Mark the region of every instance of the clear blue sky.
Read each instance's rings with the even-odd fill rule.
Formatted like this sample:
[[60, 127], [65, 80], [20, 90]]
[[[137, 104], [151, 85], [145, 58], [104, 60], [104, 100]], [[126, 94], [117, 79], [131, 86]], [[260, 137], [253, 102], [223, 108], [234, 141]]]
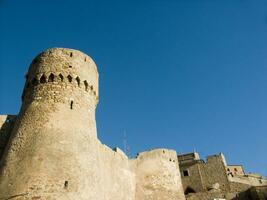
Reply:
[[267, 0], [149, 0], [115, 1], [49, 0], [44, 1], [28, 0], [21, 1], [9, 0], [0, 0], [0, 96], [0, 113], [18, 113], [21, 102], [20, 98], [24, 81], [24, 76], [31, 61], [40, 51], [50, 47], [65, 47], [78, 49], [88, 54], [96, 61], [100, 75], [100, 101], [97, 111], [98, 135], [102, 142], [112, 147], [117, 146], [123, 148], [123, 136], [125, 131], [132, 155], [153, 148], [162, 147], [174, 149], [179, 153], [197, 150], [203, 156], [223, 152], [230, 164], [243, 164], [247, 172], [258, 172], [267, 175], [267, 39]]

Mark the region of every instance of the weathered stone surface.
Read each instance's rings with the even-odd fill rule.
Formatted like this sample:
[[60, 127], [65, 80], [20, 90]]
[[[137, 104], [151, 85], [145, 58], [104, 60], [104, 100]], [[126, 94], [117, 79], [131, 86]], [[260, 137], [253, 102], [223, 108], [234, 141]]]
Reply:
[[145, 200], [171, 200], [182, 199], [184, 198], [181, 181], [177, 156], [176, 152], [171, 150], [163, 149], [158, 149], [139, 154], [135, 161], [136, 177], [136, 199]]
[[[220, 154], [207, 157], [207, 161], [202, 160], [196, 152], [177, 156], [179, 161], [182, 178], [182, 182], [186, 196], [187, 200], [199, 200], [220, 199], [220, 198], [228, 200], [258, 200], [255, 196], [259, 195], [261, 196], [260, 200], [265, 200], [266, 196], [263, 198], [261, 197], [267, 194], [266, 188], [267, 184], [267, 179], [261, 176], [253, 174], [245, 174], [243, 167], [240, 165], [227, 165], [224, 155], [220, 153]], [[258, 190], [251, 190], [254, 188], [261, 188]]]
[[23, 101], [21, 109], [14, 123], [8, 144], [3, 144], [5, 152], [1, 158], [0, 169], [0, 199], [12, 199], [75, 200], [167, 200], [184, 200], [178, 163], [176, 153], [170, 150], [156, 150], [140, 154], [136, 159], [130, 159], [119, 149], [113, 150], [102, 144], [97, 138], [95, 111], [98, 101], [98, 73], [94, 61], [88, 56], [78, 50], [59, 48], [54, 48], [47, 50], [36, 57], [33, 61], [26, 76], [26, 81], [22, 97]]

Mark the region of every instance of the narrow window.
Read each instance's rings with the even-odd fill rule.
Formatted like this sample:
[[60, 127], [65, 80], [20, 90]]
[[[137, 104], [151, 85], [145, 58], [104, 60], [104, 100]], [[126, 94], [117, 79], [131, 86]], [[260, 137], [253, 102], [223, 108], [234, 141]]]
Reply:
[[49, 75], [48, 82], [54, 82], [54, 74], [52, 73]]
[[78, 77], [76, 77], [76, 80], [79, 87], [80, 87], [80, 78]]
[[74, 56], [73, 55], [72, 51], [70, 54], [70, 57]]
[[196, 193], [195, 190], [190, 187], [187, 187], [184, 193], [185, 193], [185, 195], [192, 193]]
[[69, 66], [69, 68], [72, 68], [72, 66]]
[[86, 63], [87, 58], [86, 60], [86, 56], [84, 60]]
[[40, 83], [45, 83], [46, 82], [46, 78], [45, 75], [42, 75], [40, 79]]
[[71, 101], [70, 106], [71, 109], [73, 109], [73, 101]]
[[64, 188], [67, 189], [68, 187], [68, 181], [65, 181], [64, 184]]
[[85, 91], [88, 91], [88, 86], [89, 86], [86, 80], [84, 82], [85, 87]]
[[60, 80], [63, 82], [64, 79], [62, 74], [59, 74]]
[[69, 74], [67, 77], [69, 82], [71, 83], [72, 82], [72, 78]]
[[189, 176], [189, 171], [187, 170], [183, 170], [183, 176], [185, 177]]

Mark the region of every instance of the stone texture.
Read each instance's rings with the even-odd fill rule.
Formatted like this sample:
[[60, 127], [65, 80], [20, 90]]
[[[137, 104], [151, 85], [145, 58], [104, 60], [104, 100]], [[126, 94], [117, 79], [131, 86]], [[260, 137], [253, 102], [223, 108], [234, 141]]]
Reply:
[[181, 181], [178, 162], [176, 152], [171, 150], [163, 149], [158, 149], [152, 151], [139, 154], [135, 161], [136, 175], [136, 184], [137, 182], [136, 195], [137, 199], [148, 200], [169, 200], [182, 199], [184, 198]]
[[59, 48], [53, 48], [45, 51], [36, 57], [31, 64], [26, 77], [26, 81], [22, 97], [22, 107], [14, 122], [10, 128], [4, 130], [4, 117], [1, 123], [3, 131], [0, 136], [1, 148], [5, 149], [0, 162], [0, 199], [18, 199], [23, 200], [27, 199], [60, 200], [147, 200], [151, 199], [172, 200], [185, 200], [183, 192], [177, 157], [174, 151], [161, 149], [142, 153], [135, 159], [129, 159], [118, 147], [115, 151], [104, 145], [97, 138], [95, 111], [98, 101], [98, 73], [94, 61], [88, 56], [78, 50]]
[[[207, 161], [202, 160], [197, 153], [188, 153], [190, 154], [178, 155], [179, 164], [182, 176], [182, 182], [184, 190], [186, 195], [186, 199], [191, 200], [201, 200], [218, 199], [220, 198], [230, 200], [251, 200], [258, 199], [254, 196], [261, 196], [261, 200], [266, 200], [262, 197], [267, 193], [266, 188], [267, 184], [267, 180], [263, 177], [258, 175], [252, 174], [245, 174], [244, 170], [241, 165], [227, 165], [224, 155], [220, 154], [207, 157]], [[262, 188], [258, 190], [252, 188]]]

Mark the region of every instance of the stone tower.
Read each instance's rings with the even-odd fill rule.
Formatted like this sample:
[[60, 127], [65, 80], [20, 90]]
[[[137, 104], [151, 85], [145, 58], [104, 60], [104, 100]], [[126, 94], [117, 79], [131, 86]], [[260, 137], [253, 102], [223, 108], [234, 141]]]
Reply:
[[36, 57], [31, 64], [26, 77], [26, 81], [22, 97], [22, 106], [18, 116], [0, 116], [0, 199], [39, 200], [185, 200], [181, 180], [178, 161], [176, 152], [172, 150], [160, 149], [141, 153], [136, 158], [130, 159], [118, 148], [112, 149], [100, 142], [97, 137], [95, 115], [95, 111], [98, 101], [98, 73], [95, 63], [90, 57], [79, 51], [71, 49], [55, 48], [47, 50]]
[[28, 72], [26, 76], [26, 81], [22, 97], [22, 106], [12, 132], [8, 146], [1, 163], [2, 167], [0, 178], [0, 198], [9, 198], [20, 194], [20, 199], [32, 199], [42, 197], [42, 199], [50, 199], [51, 193], [54, 199], [62, 199], [64, 192], [70, 190], [68, 193], [68, 198], [73, 199], [85, 199], [88, 195], [88, 189], [94, 189], [94, 184], [90, 183], [88, 177], [94, 177], [97, 155], [94, 151], [97, 136], [96, 133], [95, 110], [98, 102], [98, 74], [96, 66], [94, 62], [90, 57], [79, 51], [70, 49], [56, 48], [47, 50], [36, 57], [31, 64]]

